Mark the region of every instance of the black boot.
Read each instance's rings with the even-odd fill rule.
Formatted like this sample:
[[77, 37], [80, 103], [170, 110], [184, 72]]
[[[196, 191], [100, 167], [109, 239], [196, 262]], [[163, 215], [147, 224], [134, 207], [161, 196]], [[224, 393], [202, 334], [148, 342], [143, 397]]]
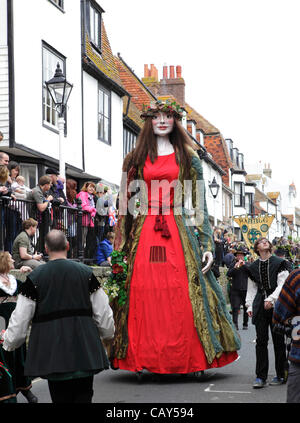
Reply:
[[27, 399], [28, 403], [38, 403], [38, 398], [29, 390], [25, 390], [27, 391], [21, 391], [24, 397]]

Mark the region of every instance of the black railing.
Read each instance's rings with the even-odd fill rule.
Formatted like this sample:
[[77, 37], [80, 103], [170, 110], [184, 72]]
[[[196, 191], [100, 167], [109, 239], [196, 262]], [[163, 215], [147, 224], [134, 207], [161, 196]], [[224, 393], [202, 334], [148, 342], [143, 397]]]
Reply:
[[64, 232], [69, 242], [70, 247], [68, 254], [69, 258], [84, 262], [92, 262], [94, 258], [95, 247], [89, 250], [87, 244], [92, 238], [96, 238], [96, 229], [84, 225], [88, 224], [90, 217], [88, 212], [82, 210], [80, 198], [77, 201], [77, 207], [57, 206], [51, 206], [42, 213], [37, 208], [35, 202], [21, 199], [14, 200], [9, 197], [1, 196], [0, 199], [0, 251], [7, 251], [12, 252], [13, 243], [16, 237], [22, 230], [22, 222], [30, 217], [34, 219], [38, 222], [37, 230], [33, 240], [36, 252], [42, 253], [46, 256], [44, 244], [46, 234], [52, 229], [58, 229]]

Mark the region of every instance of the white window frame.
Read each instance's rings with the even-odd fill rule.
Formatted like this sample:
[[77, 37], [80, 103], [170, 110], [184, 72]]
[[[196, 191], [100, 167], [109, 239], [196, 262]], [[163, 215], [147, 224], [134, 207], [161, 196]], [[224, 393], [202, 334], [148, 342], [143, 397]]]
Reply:
[[[103, 85], [98, 84], [98, 139], [110, 145], [111, 145], [111, 92], [102, 86]], [[104, 123], [100, 126], [101, 121]]]
[[[30, 163], [20, 163], [20, 175], [22, 175], [25, 179], [25, 185], [28, 187], [33, 188], [37, 185], [38, 181], [38, 168], [36, 164]], [[34, 176], [35, 180], [30, 184], [30, 170], [29, 172], [30, 167], [32, 171], [33, 169], [35, 174]]]
[[100, 50], [101, 50], [101, 14], [90, 2], [89, 9], [90, 30], [90, 39], [93, 44]]
[[237, 207], [244, 207], [245, 205], [245, 187], [243, 183], [241, 182], [234, 182], [234, 206]]
[[137, 136], [134, 132], [129, 129], [125, 127], [123, 129], [123, 157], [124, 157], [134, 148], [136, 144]]
[[[253, 203], [254, 197], [253, 193], [246, 193], [245, 196], [245, 205], [246, 213], [249, 214], [253, 214], [251, 213], [253, 210]], [[250, 207], [251, 205], [251, 209], [250, 211]]]
[[58, 130], [58, 115], [55, 109], [53, 101], [47, 89], [45, 82], [52, 78], [53, 78], [58, 62], [65, 75], [65, 58], [45, 44], [43, 42], [42, 51], [42, 56], [43, 78], [43, 125], [47, 127], [56, 131]]

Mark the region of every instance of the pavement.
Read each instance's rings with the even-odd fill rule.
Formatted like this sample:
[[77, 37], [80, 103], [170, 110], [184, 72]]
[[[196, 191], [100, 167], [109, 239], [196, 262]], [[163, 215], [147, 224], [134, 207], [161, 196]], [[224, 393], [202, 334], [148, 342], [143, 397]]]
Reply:
[[[255, 378], [255, 327], [249, 322], [249, 330], [239, 330], [242, 344], [238, 360], [224, 367], [205, 371], [204, 376], [199, 382], [194, 376], [164, 375], [157, 378], [149, 373], [145, 374], [140, 383], [134, 373], [121, 370], [107, 370], [96, 375], [94, 381], [94, 392], [93, 403], [104, 404], [115, 404], [124, 406], [128, 404], [157, 404], [161, 403], [176, 404], [215, 404], [219, 403], [236, 404], [269, 404], [286, 402], [286, 385], [274, 386], [268, 385], [261, 389], [253, 389], [252, 384]], [[32, 390], [38, 397], [40, 403], [50, 403], [51, 401], [48, 390], [47, 381], [40, 379], [35, 379]], [[275, 374], [273, 346], [269, 339], [269, 382]], [[18, 398], [18, 403], [26, 403], [26, 399], [19, 393]]]

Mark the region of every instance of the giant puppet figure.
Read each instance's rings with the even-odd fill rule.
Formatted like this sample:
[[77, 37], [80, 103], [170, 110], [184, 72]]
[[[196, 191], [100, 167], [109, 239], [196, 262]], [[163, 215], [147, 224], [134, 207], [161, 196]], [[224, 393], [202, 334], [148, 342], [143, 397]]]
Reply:
[[[199, 374], [206, 369], [224, 366], [238, 359], [237, 351], [240, 347], [240, 341], [227, 310], [221, 288], [210, 269], [213, 261], [213, 245], [212, 232], [208, 218], [201, 161], [192, 147], [189, 137], [180, 122], [182, 111], [176, 103], [157, 102], [145, 108], [142, 117], [145, 121], [135, 149], [126, 156], [123, 165], [123, 179], [121, 184], [119, 218], [116, 230], [115, 250], [127, 252], [128, 272], [126, 284], [127, 301], [123, 306], [115, 305], [116, 335], [110, 350], [110, 358], [113, 368], [139, 372], [146, 370], [158, 374]], [[132, 212], [132, 206], [138, 198], [139, 214]], [[189, 202], [193, 213], [186, 208]]]

